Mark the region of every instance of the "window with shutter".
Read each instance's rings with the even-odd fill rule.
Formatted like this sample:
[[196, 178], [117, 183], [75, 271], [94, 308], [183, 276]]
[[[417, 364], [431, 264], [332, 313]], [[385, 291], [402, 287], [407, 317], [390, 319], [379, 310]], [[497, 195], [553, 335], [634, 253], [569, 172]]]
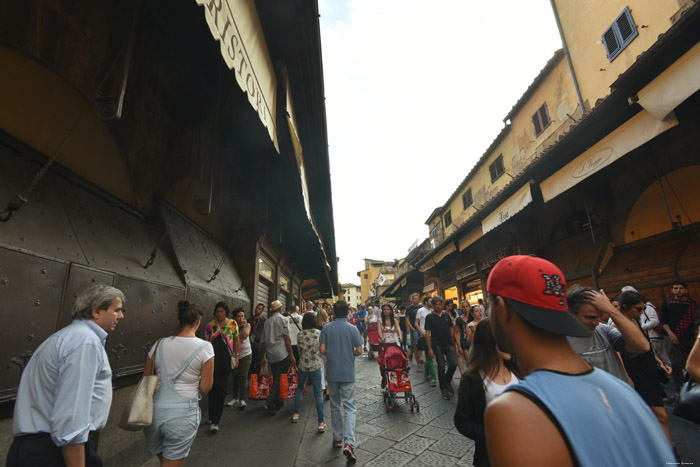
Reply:
[[602, 37], [606, 50], [609, 61], [612, 62], [638, 34], [638, 31], [628, 7], [625, 7], [622, 13], [604, 33]]
[[548, 127], [551, 122], [549, 117], [547, 107], [545, 102], [533, 116], [532, 119], [535, 131], [535, 135], [538, 136]]
[[451, 216], [451, 211], [449, 211], [445, 214], [444, 219], [445, 226], [447, 226], [451, 225], [452, 221]]
[[490, 163], [489, 169], [491, 177], [491, 181], [492, 183], [500, 177], [504, 173], [505, 173], [502, 154], [491, 164]]
[[462, 196], [463, 205], [463, 209], [467, 210], [466, 209], [473, 204], [473, 200], [471, 188], [469, 188]]

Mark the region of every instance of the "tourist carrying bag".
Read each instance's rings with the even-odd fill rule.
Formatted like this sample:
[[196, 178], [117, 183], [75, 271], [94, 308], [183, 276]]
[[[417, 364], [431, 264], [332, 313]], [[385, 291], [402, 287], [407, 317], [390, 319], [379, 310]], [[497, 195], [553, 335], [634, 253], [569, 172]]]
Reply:
[[280, 399], [290, 399], [295, 397], [298, 385], [298, 370], [296, 366], [290, 366], [288, 373], [280, 375], [280, 382], [278, 398]]
[[675, 407], [673, 411], [674, 414], [700, 425], [700, 385], [687, 375], [688, 381], [682, 386], [677, 399]]
[[250, 379], [248, 395], [248, 399], [253, 400], [265, 400], [269, 397], [270, 388], [272, 385], [272, 376], [264, 373], [264, 366], [259, 374], [251, 374]]
[[[148, 375], [144, 374], [132, 394], [129, 402], [124, 409], [118, 426], [123, 429], [129, 431], [138, 431], [144, 429], [152, 424], [153, 410], [153, 398], [158, 380], [158, 376], [154, 374]], [[160, 340], [155, 345], [154, 357], [155, 357]], [[152, 370], [155, 374], [155, 362]]]

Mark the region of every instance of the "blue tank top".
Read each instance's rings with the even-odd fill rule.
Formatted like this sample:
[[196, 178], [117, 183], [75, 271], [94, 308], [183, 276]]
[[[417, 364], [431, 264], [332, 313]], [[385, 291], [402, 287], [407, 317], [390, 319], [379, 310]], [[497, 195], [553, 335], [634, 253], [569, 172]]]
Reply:
[[520, 384], [509, 387], [506, 391], [517, 391], [530, 399], [545, 411], [559, 429], [569, 449], [575, 465], [586, 467], [619, 466], [666, 465], [676, 460], [668, 441], [655, 415], [631, 387], [608, 373], [595, 368], [588, 373], [572, 375], [546, 370], [538, 370], [527, 376]]

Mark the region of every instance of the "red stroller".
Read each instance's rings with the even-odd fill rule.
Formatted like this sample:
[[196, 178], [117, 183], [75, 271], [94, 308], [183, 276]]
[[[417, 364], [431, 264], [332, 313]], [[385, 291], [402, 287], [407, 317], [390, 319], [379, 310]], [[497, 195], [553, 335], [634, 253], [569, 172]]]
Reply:
[[368, 353], [368, 359], [374, 359], [374, 352], [378, 352], [379, 344], [379, 336], [377, 326], [378, 328], [377, 322], [371, 322], [373, 323], [368, 323], [367, 328], [367, 334], [370, 346]]
[[386, 344], [381, 346], [381, 352], [378, 358], [378, 362], [385, 378], [386, 386], [383, 392], [383, 399], [387, 412], [394, 411], [397, 401], [401, 399], [410, 404], [410, 408], [411, 412], [420, 410], [414, 394], [412, 392], [411, 379], [409, 375], [408, 359], [403, 351], [398, 345], [392, 344]]

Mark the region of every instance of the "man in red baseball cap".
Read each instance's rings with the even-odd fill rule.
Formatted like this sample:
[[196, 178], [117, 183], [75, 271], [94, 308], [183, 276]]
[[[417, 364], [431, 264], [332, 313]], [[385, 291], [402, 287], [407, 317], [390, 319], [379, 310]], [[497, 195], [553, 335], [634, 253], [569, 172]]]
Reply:
[[585, 337], [591, 333], [566, 307], [566, 282], [563, 273], [551, 262], [532, 256], [510, 256], [500, 261], [490, 273], [487, 285], [492, 330], [501, 350], [515, 354], [526, 378], [519, 384], [511, 386], [488, 406], [485, 415], [486, 437], [491, 464], [495, 466], [537, 465], [542, 466], [589, 466], [612, 465], [620, 466], [663, 465], [676, 459], [655, 416], [631, 387], [605, 372], [590, 366], [575, 353], [565, 336]]

